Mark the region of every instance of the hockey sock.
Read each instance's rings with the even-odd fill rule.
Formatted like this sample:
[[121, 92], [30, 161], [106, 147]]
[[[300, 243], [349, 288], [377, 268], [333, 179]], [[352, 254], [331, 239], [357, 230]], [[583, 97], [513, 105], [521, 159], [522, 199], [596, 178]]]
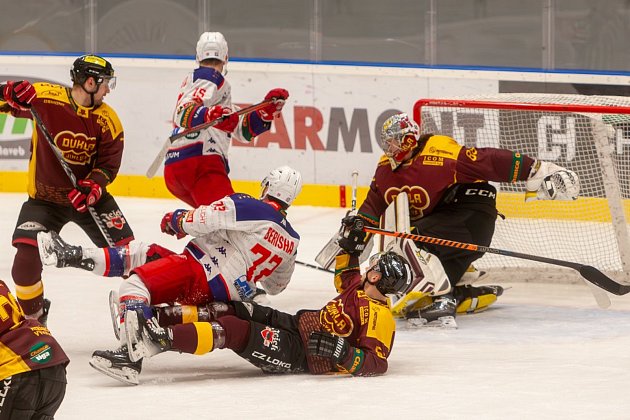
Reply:
[[41, 280], [42, 270], [42, 266], [38, 250], [35, 246], [18, 243], [16, 245], [17, 251], [14, 260], [11, 273], [15, 284], [16, 294], [19, 302], [27, 316], [37, 318], [43, 311], [43, 298], [44, 288]]
[[176, 349], [182, 352], [199, 355], [207, 353], [216, 348], [221, 348], [225, 347], [225, 332], [222, 326], [215, 322], [194, 322], [192, 323], [175, 325], [171, 328], [172, 334], [172, 348]]

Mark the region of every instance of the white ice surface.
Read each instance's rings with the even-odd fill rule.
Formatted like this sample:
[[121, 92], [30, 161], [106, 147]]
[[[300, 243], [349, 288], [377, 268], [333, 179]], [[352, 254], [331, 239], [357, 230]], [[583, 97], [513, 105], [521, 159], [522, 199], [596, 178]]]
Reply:
[[[494, 306], [485, 313], [458, 317], [459, 330], [410, 330], [400, 323], [386, 376], [362, 378], [298, 375], [266, 376], [227, 349], [202, 356], [168, 353], [144, 362], [140, 386], [128, 387], [89, 368], [88, 360], [93, 350], [115, 347], [106, 297], [110, 289], [117, 289], [120, 279], [97, 277], [81, 270], [46, 267], [43, 278], [47, 297], [53, 301], [48, 326], [69, 355], [67, 395], [58, 413], [57, 419], [211, 419], [228, 418], [315, 419], [324, 418], [347, 419], [390, 418], [435, 419], [630, 419], [630, 296], [614, 297], [610, 310], [599, 310], [585, 285], [523, 283], [495, 277], [494, 282], [509, 288]], [[273, 306], [291, 313], [301, 308], [319, 308], [335, 294], [331, 275], [298, 265], [292, 282], [284, 293], [271, 298]], [[292, 207], [288, 217], [302, 237], [298, 259], [308, 263], [336, 229], [345, 210], [308, 207]], [[159, 233], [159, 222], [164, 212], [180, 207], [179, 201], [123, 198], [117, 198], [138, 239], [158, 242], [179, 252], [185, 243]], [[25, 194], [0, 194], [0, 231], [4, 239], [0, 246], [0, 277], [13, 287], [10, 274], [14, 251], [9, 242]], [[75, 244], [90, 245], [89, 240], [76, 226], [68, 225], [61, 235]]]

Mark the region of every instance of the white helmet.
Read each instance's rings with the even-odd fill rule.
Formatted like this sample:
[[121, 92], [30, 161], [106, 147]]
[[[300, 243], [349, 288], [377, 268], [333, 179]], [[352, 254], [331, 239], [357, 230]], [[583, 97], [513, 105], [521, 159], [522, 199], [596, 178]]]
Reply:
[[287, 166], [282, 166], [272, 170], [261, 182], [261, 198], [267, 197], [272, 197], [280, 201], [288, 206], [290, 206], [302, 189], [302, 177], [299, 172]]
[[228, 45], [222, 33], [218, 32], [204, 32], [200, 37], [197, 43], [196, 50], [196, 60], [200, 62], [206, 59], [215, 58], [227, 64], [228, 58]]

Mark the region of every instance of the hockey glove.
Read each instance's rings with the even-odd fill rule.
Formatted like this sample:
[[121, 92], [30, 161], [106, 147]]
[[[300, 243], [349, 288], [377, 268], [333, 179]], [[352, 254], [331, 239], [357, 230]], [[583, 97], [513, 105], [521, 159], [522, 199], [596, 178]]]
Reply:
[[4, 99], [10, 107], [19, 110], [27, 110], [31, 107], [31, 103], [36, 96], [36, 92], [35, 89], [31, 83], [27, 81], [7, 81], [5, 85], [2, 88], [2, 94]]
[[309, 354], [328, 358], [336, 365], [343, 364], [347, 356], [350, 351], [351, 347], [344, 338], [330, 334], [331, 333], [320, 331], [313, 331], [309, 337], [308, 342], [308, 350]]
[[223, 107], [219, 105], [215, 105], [208, 110], [205, 117], [205, 122], [210, 122], [216, 120], [221, 120], [212, 127], [228, 133], [232, 133], [238, 124], [239, 120], [239, 116], [234, 113], [231, 109], [227, 107]]
[[177, 237], [177, 239], [182, 239], [187, 235], [183, 228], [183, 222], [186, 216], [187, 211], [183, 209], [178, 209], [173, 212], [170, 212], [164, 215], [160, 226], [162, 232]]
[[338, 241], [339, 246], [345, 251], [351, 254], [356, 253], [360, 253], [365, 249], [366, 243], [366, 233], [363, 229], [365, 224], [364, 220], [360, 216], [349, 214], [342, 219], [342, 224]]
[[281, 112], [286, 100], [290, 96], [287, 90], [280, 88], [274, 88], [268, 92], [264, 99], [267, 100], [273, 99], [273, 102], [258, 111], [259, 115], [263, 121], [270, 122], [276, 117], [280, 115]]
[[88, 178], [77, 182], [77, 187], [69, 192], [68, 197], [73, 207], [80, 212], [86, 212], [88, 206], [92, 206], [98, 202], [102, 195], [102, 187], [93, 180]]
[[526, 182], [526, 190], [525, 202], [536, 200], [576, 200], [580, 191], [579, 179], [576, 173], [550, 162], [536, 160], [532, 166], [528, 180]]

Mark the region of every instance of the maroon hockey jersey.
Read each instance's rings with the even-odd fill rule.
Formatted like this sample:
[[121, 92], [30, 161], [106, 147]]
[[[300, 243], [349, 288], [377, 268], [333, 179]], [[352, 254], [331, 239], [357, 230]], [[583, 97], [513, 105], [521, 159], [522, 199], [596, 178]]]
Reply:
[[[53, 138], [54, 142], [78, 180], [89, 177], [104, 188], [113, 181], [117, 174], [121, 163], [124, 141], [124, 135], [121, 123], [115, 111], [105, 103], [95, 108], [86, 108], [75, 103], [70, 94], [70, 89], [63, 86], [47, 83], [34, 83], [37, 95], [32, 104]], [[58, 161], [39, 127], [34, 129], [31, 145], [31, 154], [27, 189], [30, 197], [65, 205], [71, 205], [67, 197], [72, 188], [71, 182]], [[11, 111], [14, 116], [24, 118], [32, 118], [30, 111]]]
[[0, 379], [4, 379], [10, 376], [28, 371], [41, 369], [61, 364], [69, 363], [68, 357], [46, 327], [33, 319], [25, 319], [24, 314], [20, 306], [9, 290], [6, 284], [0, 279]]
[[349, 356], [354, 359], [349, 370], [337, 365], [336, 369], [357, 375], [370, 375], [386, 373], [388, 366], [387, 360], [393, 345], [395, 330], [395, 321], [386, 303], [373, 299], [366, 295], [363, 289], [358, 257], [340, 253], [336, 261], [336, 268], [335, 285], [340, 294], [325, 305], [319, 312], [319, 320], [323, 330], [346, 339], [350, 345], [361, 350]]
[[410, 216], [412, 222], [430, 214], [441, 201], [446, 191], [456, 183], [469, 183], [490, 181], [503, 182], [514, 182], [520, 180], [526, 180], [534, 160], [526, 155], [508, 150], [493, 148], [468, 148], [459, 144], [452, 138], [442, 135], [430, 135], [420, 140], [419, 146], [420, 150], [409, 160], [393, 171], [387, 159], [384, 155], [379, 162], [366, 198], [359, 209], [359, 213], [377, 224], [380, 217], [400, 192], [406, 192], [409, 198]]

